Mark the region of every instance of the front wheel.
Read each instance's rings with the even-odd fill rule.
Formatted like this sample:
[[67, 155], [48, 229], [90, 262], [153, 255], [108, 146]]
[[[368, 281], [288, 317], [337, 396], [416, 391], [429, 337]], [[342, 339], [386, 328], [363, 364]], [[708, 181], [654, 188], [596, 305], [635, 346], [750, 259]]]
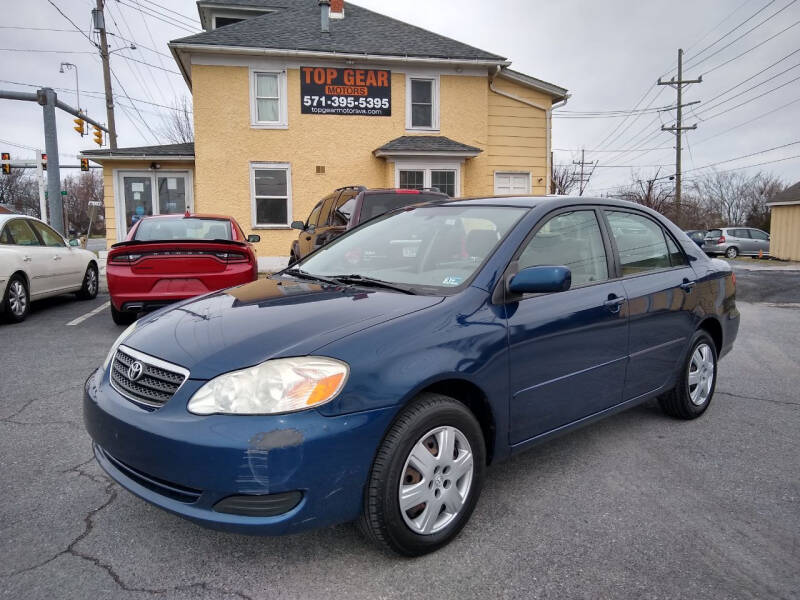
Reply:
[[384, 439], [375, 458], [366, 489], [364, 509], [360, 523], [362, 529], [370, 538], [396, 552], [408, 556], [419, 556], [435, 550], [449, 543], [467, 523], [479, 497], [485, 469], [485, 445], [480, 425], [470, 410], [458, 401], [440, 394], [423, 394], [403, 411]]
[[737, 248], [732, 246], [727, 249], [725, 253], [726, 257], [730, 259], [734, 259], [738, 256], [739, 252]]
[[690, 349], [684, 361], [684, 365], [680, 379], [675, 388], [659, 399], [660, 406], [668, 415], [682, 419], [695, 419], [704, 413], [711, 401], [715, 390], [717, 371], [717, 354], [715, 344], [709, 334], [703, 330], [699, 330], [694, 335]]

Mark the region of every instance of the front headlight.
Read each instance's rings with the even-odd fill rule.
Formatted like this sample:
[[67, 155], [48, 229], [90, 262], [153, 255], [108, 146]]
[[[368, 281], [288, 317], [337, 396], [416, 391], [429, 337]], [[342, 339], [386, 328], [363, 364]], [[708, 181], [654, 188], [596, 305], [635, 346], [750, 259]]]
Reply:
[[348, 364], [326, 357], [297, 357], [269, 360], [250, 368], [223, 374], [207, 382], [191, 398], [187, 407], [189, 412], [200, 415], [219, 414], [269, 414], [291, 412], [321, 405], [335, 398], [344, 386], [349, 373]]
[[134, 330], [136, 328], [137, 322], [134, 322], [121, 333], [118, 337], [112, 346], [108, 354], [103, 363], [103, 370], [105, 371], [108, 367], [116, 351], [120, 345]]

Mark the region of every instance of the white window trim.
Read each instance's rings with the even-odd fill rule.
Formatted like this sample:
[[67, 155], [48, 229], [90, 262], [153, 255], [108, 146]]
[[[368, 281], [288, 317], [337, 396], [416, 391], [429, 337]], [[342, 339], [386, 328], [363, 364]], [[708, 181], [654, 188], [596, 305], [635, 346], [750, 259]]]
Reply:
[[[250, 68], [249, 72], [250, 98], [251, 128], [260, 129], [288, 129], [288, 96], [286, 70]], [[278, 101], [279, 109], [279, 117], [278, 121], [272, 122], [264, 122], [258, 121], [256, 94], [256, 74], [263, 74], [278, 74], [278, 83], [279, 97]]]
[[187, 206], [190, 212], [194, 213], [193, 182], [193, 171], [182, 169], [175, 170], [165, 169], [118, 169], [112, 169], [112, 187], [113, 191], [117, 241], [123, 241], [128, 233], [126, 222], [126, 217], [124, 193], [124, 186], [121, 181], [124, 176], [145, 177], [151, 177], [151, 190], [153, 190], [153, 215], [161, 214], [157, 194], [157, 178], [161, 176], [180, 176], [185, 177], [185, 182], [187, 202]]
[[423, 183], [423, 187], [428, 188], [432, 187], [431, 182], [431, 171], [448, 170], [455, 171], [455, 197], [461, 197], [461, 162], [443, 161], [441, 162], [433, 160], [422, 162], [418, 160], [414, 161], [400, 160], [395, 160], [395, 188], [400, 188], [399, 174], [401, 170], [415, 170], [424, 172]]
[[532, 175], [530, 171], [524, 171], [520, 170], [516, 171], [512, 170], [504, 170], [502, 171], [494, 171], [493, 180], [493, 192], [497, 195], [497, 179], [498, 175], [526, 175], [528, 181], [526, 194], [532, 194]]
[[[440, 80], [439, 75], [407, 73], [406, 78], [406, 131], [424, 131], [431, 132], [440, 130]], [[412, 87], [411, 82], [417, 80], [428, 80], [433, 82], [432, 89], [432, 127], [416, 127], [412, 126], [412, 96], [411, 91]]]
[[[290, 163], [262, 162], [250, 162], [250, 169], [251, 216], [251, 229], [289, 229], [293, 214], [292, 205], [292, 189], [291, 168]], [[255, 184], [255, 170], [259, 169], [281, 169], [286, 171], [287, 177], [287, 222], [284, 224], [257, 224], [257, 218]], [[282, 196], [259, 196], [263, 198], [282, 198]]]

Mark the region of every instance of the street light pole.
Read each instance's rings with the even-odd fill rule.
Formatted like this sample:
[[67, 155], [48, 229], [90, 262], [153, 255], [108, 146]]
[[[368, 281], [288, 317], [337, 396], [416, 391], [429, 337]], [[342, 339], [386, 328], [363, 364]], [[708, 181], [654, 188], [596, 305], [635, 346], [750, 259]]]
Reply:
[[80, 99], [79, 90], [79, 84], [78, 69], [76, 65], [72, 63], [66, 62], [61, 62], [59, 72], [64, 74], [64, 68], [70, 69], [74, 69], [75, 73], [76, 83], [76, 102], [78, 110], [81, 111]]

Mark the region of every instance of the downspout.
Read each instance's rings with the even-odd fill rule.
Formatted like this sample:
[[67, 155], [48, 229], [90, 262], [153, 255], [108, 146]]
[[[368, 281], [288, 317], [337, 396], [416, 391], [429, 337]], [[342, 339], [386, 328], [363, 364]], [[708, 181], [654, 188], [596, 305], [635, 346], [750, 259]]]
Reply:
[[544, 111], [546, 116], [546, 181], [545, 190], [548, 196], [551, 192], [552, 169], [551, 162], [551, 133], [552, 109], [565, 106], [570, 96], [566, 95], [564, 99], [548, 107], [504, 91], [497, 89], [494, 84], [495, 79], [501, 70], [501, 65], [496, 65], [494, 73], [490, 76], [489, 87], [492, 92]]

